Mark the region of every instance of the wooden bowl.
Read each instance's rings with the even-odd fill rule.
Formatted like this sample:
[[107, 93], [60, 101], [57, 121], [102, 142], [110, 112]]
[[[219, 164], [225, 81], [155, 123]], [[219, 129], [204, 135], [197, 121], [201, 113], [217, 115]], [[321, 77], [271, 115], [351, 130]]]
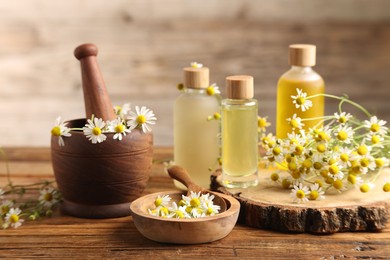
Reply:
[[240, 208], [239, 202], [231, 196], [227, 196], [223, 194], [219, 194], [226, 202], [227, 206], [227, 210], [214, 216], [192, 219], [187, 219], [165, 218], [153, 216], [148, 213], [148, 208], [153, 208], [155, 198], [159, 195], [169, 195], [173, 201], [179, 201], [182, 195], [187, 193], [180, 191], [168, 191], [155, 193], [144, 196], [132, 202], [130, 206], [132, 218], [137, 229], [142, 235], [151, 240], [164, 243], [187, 244], [195, 244], [212, 242], [223, 238], [231, 232], [237, 221]]
[[[107, 140], [98, 144], [92, 144], [84, 135], [82, 131], [71, 131], [72, 136], [64, 138], [65, 146], [58, 146], [58, 137], [53, 136], [51, 142], [52, 163], [55, 177], [59, 189], [63, 197], [62, 210], [71, 216], [90, 218], [108, 218], [126, 216], [130, 215], [129, 208], [130, 202], [140, 197], [148, 182], [152, 161], [152, 149], [153, 137], [152, 133], [143, 134], [140, 130], [136, 129], [125, 136], [121, 141], [113, 139], [113, 134], [107, 134]], [[86, 119], [70, 120], [67, 127], [84, 127]]]

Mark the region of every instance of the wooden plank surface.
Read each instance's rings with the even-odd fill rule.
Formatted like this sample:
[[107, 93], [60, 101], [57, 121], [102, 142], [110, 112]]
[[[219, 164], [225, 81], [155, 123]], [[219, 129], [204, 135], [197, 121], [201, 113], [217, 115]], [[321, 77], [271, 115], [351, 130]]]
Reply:
[[[207, 244], [188, 246], [162, 244], [151, 241], [141, 236], [136, 229], [130, 217], [102, 220], [81, 219], [63, 215], [56, 211], [53, 217], [33, 222], [29, 222], [17, 229], [0, 230], [0, 258], [63, 258], [86, 259], [92, 258], [158, 259], [198, 259], [202, 258], [237, 259], [372, 259], [388, 259], [390, 251], [390, 231], [389, 227], [378, 233], [367, 233], [363, 232], [355, 233], [348, 232], [329, 235], [318, 235], [283, 233], [256, 229], [242, 225], [238, 225], [233, 229], [232, 233], [222, 240]], [[44, 179], [53, 179], [53, 174], [50, 165], [50, 152], [48, 148], [26, 148], [6, 148], [14, 183], [24, 183]], [[156, 147], [150, 182], [145, 193], [174, 189], [173, 182], [163, 173], [163, 166], [161, 162], [172, 158], [172, 148], [162, 147]], [[4, 161], [0, 161], [0, 185], [5, 183]]]
[[[115, 106], [129, 101], [134, 105], [146, 105], [155, 110], [158, 120], [155, 130], [155, 144], [160, 145], [173, 145], [172, 116], [173, 102], [179, 94], [175, 87], [182, 79], [182, 68], [195, 60], [210, 67], [211, 81], [219, 84], [224, 94], [224, 77], [234, 74], [252, 74], [255, 79], [255, 93], [259, 103], [259, 114], [268, 116], [274, 127], [275, 115], [276, 84], [279, 76], [288, 69], [287, 60], [287, 45], [302, 42], [317, 44], [318, 50], [316, 70], [325, 78], [327, 93], [341, 95], [345, 93], [385, 120], [390, 121], [389, 99], [390, 65], [390, 1], [382, 0], [365, 1], [359, 0], [318, 0], [229, 1], [225, 0], [198, 1], [184, 0], [116, 1], [90, 0], [46, 1], [3, 0], [0, 6], [1, 19], [0, 28], [0, 117], [2, 121], [0, 131], [0, 144], [4, 146], [47, 146], [49, 142], [49, 132], [56, 117], [60, 115], [65, 119], [83, 118], [84, 112], [79, 63], [73, 56], [74, 47], [85, 42], [95, 42], [100, 48], [98, 59], [108, 90]], [[330, 114], [337, 109], [335, 102], [329, 101], [326, 109]]]

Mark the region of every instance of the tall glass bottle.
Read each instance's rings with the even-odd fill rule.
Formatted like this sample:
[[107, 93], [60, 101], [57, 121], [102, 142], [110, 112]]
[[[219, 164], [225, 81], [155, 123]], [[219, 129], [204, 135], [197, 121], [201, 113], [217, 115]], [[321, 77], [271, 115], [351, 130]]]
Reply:
[[226, 78], [226, 85], [227, 99], [222, 100], [221, 112], [222, 152], [222, 179], [223, 185], [230, 188], [254, 186], [258, 184], [258, 127], [257, 123], [258, 109], [257, 99], [253, 99], [253, 77], [242, 75], [238, 76], [231, 76]]
[[[317, 94], [324, 93], [324, 82], [321, 76], [312, 69], [316, 62], [316, 46], [307, 44], [294, 44], [289, 46], [289, 64], [293, 67], [281, 76], [278, 82], [277, 93], [277, 109], [276, 132], [276, 136], [279, 138], [286, 138], [288, 133], [293, 132], [293, 129], [286, 119], [291, 118], [295, 115], [303, 119], [323, 117], [324, 113], [324, 96], [319, 96], [311, 99], [313, 106], [304, 112], [301, 108], [296, 108], [296, 107], [291, 96], [297, 96], [297, 89], [303, 90], [301, 92], [307, 93], [307, 97]], [[304, 126], [303, 129], [308, 130], [311, 128], [322, 126], [320, 119], [303, 121]]]
[[[196, 68], [192, 67], [184, 68], [184, 92], [176, 100], [174, 106], [174, 163], [185, 168], [195, 183], [205, 188], [209, 188], [210, 184], [210, 168], [216, 165], [220, 153], [219, 130], [219, 124], [216, 120], [208, 121], [208, 116], [220, 111], [220, 99], [215, 95], [208, 95], [206, 90], [209, 86], [209, 69], [205, 67]], [[186, 188], [175, 180], [175, 185], [180, 188]]]

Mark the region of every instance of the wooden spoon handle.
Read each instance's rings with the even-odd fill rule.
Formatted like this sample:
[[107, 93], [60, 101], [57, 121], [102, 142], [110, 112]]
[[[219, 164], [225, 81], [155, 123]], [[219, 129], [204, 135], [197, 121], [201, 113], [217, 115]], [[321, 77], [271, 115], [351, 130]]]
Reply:
[[84, 44], [79, 46], [74, 50], [74, 54], [76, 58], [80, 61], [81, 66], [82, 82], [86, 114], [86, 118], [91, 118], [93, 114], [95, 117], [102, 118], [104, 121], [108, 120], [112, 120], [116, 118], [113, 107], [107, 92], [104, 81], [99, 68], [96, 57], [98, 53], [97, 47], [93, 44]]
[[192, 181], [189, 175], [186, 170], [183, 167], [176, 165], [173, 166], [167, 169], [169, 176], [174, 179], [180, 182], [187, 187], [189, 191], [198, 192], [202, 192], [205, 190]]

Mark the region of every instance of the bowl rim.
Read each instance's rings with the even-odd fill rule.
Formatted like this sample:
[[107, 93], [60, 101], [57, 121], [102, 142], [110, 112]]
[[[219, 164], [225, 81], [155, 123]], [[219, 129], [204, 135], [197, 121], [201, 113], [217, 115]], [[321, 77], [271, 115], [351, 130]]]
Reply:
[[233, 215], [240, 210], [240, 204], [238, 200], [231, 196], [226, 194], [218, 193], [211, 191], [213, 193], [223, 198], [227, 205], [227, 210], [223, 212], [217, 214], [213, 216], [209, 216], [198, 218], [164, 218], [159, 216], [155, 216], [143, 211], [138, 210], [134, 210], [135, 207], [143, 204], [141, 202], [149, 198], [156, 197], [159, 195], [184, 194], [188, 191], [172, 190], [166, 191], [158, 192], [147, 194], [131, 202], [130, 207], [131, 215], [133, 216], [135, 215], [139, 217], [151, 219], [158, 221], [171, 222], [184, 223], [189, 222], [189, 223], [209, 221], [215, 220], [227, 217]]

